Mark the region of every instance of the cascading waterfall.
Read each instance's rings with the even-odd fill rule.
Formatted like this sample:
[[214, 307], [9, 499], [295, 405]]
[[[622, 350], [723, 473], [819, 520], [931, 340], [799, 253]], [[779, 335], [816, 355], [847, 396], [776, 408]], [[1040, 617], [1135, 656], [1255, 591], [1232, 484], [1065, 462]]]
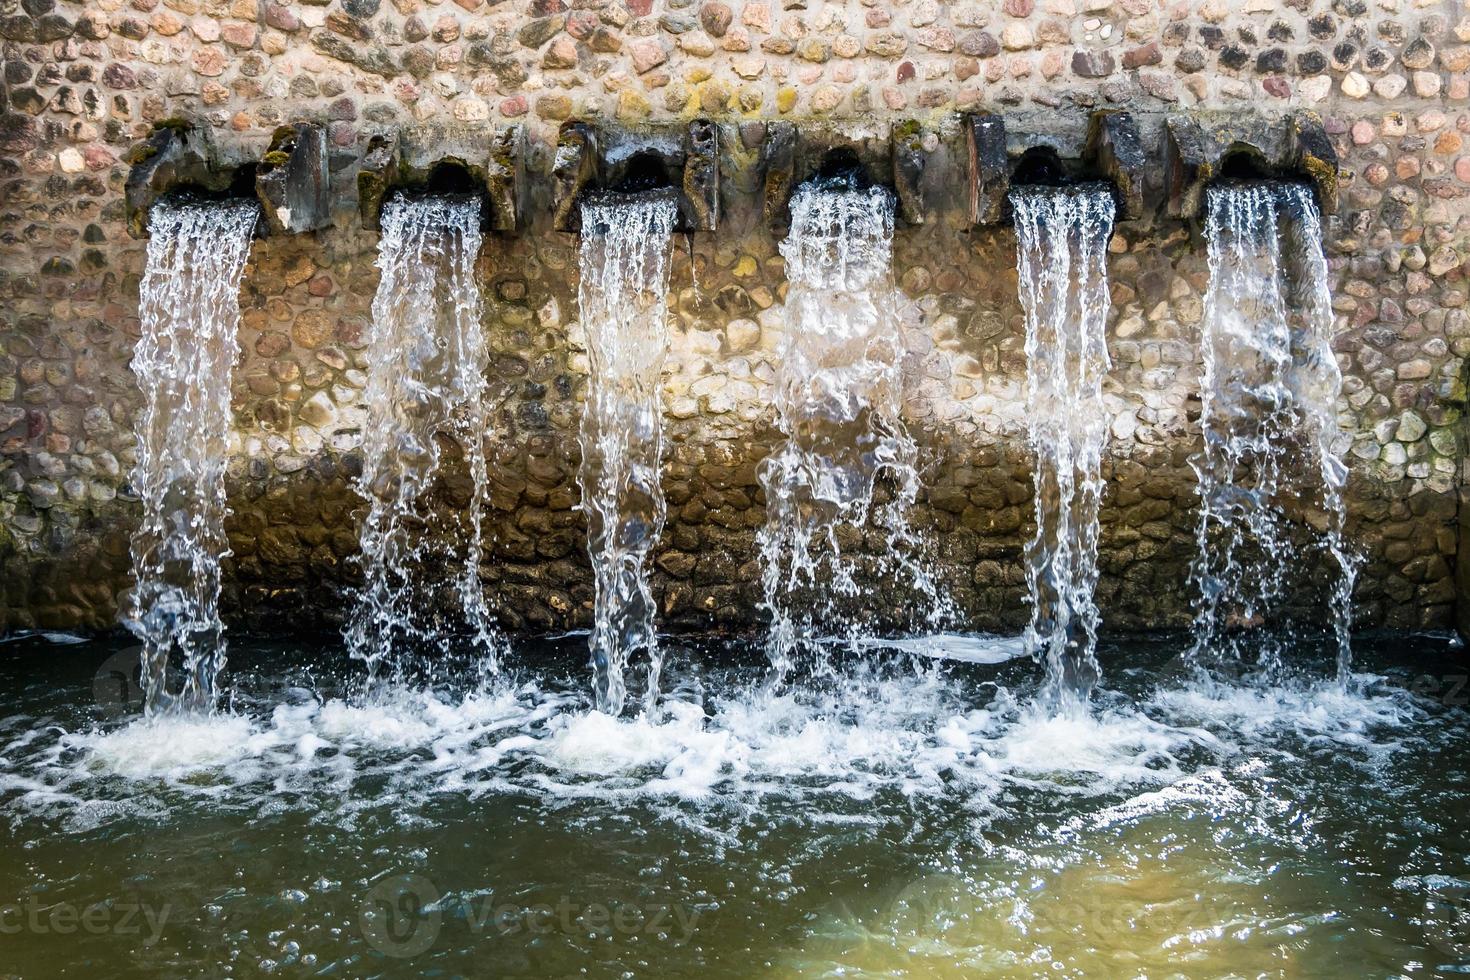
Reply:
[[[791, 232], [781, 247], [790, 284], [786, 304], [786, 330], [775, 385], [776, 423], [786, 438], [761, 465], [759, 476], [767, 501], [766, 523], [757, 538], [762, 562], [763, 606], [772, 619], [766, 648], [776, 676], [790, 672], [800, 651], [816, 654], [829, 638], [858, 646], [870, 609], [853, 607], [870, 598], [892, 603], [893, 592], [863, 593], [859, 573], [873, 580], [912, 584], [923, 602], [914, 617], [936, 625], [948, 610], [922, 560], [922, 542], [907, 520], [921, 488], [915, 443], [901, 420], [903, 338], [892, 271], [893, 201], [888, 191], [806, 184], [791, 197]], [[880, 555], [853, 554], [872, 526], [884, 546]], [[886, 500], [874, 499], [881, 481], [887, 485]]]
[[661, 482], [663, 432], [660, 383], [669, 343], [666, 320], [671, 244], [677, 206], [671, 195], [629, 195], [582, 204], [579, 305], [589, 358], [590, 380], [580, 436], [582, 460], [578, 479], [588, 523], [588, 546], [595, 577], [594, 623], [589, 640], [597, 709], [612, 715], [621, 714], [627, 697], [626, 668], [632, 655], [642, 652], [648, 661], [644, 706], [651, 709], [657, 699], [661, 658], [655, 627], [655, 605], [648, 576], [648, 556], [663, 531], [667, 510]]
[[1110, 366], [1105, 330], [1111, 303], [1105, 262], [1115, 212], [1111, 189], [1102, 184], [1076, 188], [1028, 188], [1011, 191], [1018, 246], [1018, 289], [1025, 313], [1027, 366], [1026, 408], [1029, 442], [1035, 461], [1035, 534], [1027, 545], [1025, 569], [1033, 608], [1025, 642], [1034, 655], [1045, 659], [1050, 696], [1086, 698], [1101, 675], [1095, 654], [1099, 615], [1094, 598], [1098, 577], [1099, 510], [1103, 487], [1101, 464], [1110, 422], [1102, 400], [1102, 384]]
[[[1350, 671], [1351, 598], [1358, 563], [1344, 539], [1346, 466], [1334, 445], [1338, 435], [1335, 409], [1342, 379], [1330, 344], [1333, 319], [1319, 213], [1309, 188], [1299, 184], [1246, 183], [1209, 188], [1206, 232], [1210, 273], [1203, 324], [1202, 451], [1193, 461], [1201, 498], [1197, 554], [1190, 578], [1198, 591], [1193, 653], [1198, 661], [1206, 654], [1244, 658], [1241, 626], [1254, 625], [1274, 614], [1301, 562], [1301, 540], [1306, 530], [1289, 518], [1288, 505], [1321, 509], [1309, 548], [1325, 551], [1335, 572], [1330, 601], [1340, 680]], [[1264, 631], [1252, 631], [1248, 641], [1259, 665], [1268, 671], [1279, 663], [1280, 640]]]
[[[130, 483], [142, 502], [142, 520], [130, 543], [136, 583], [125, 604], [124, 621], [143, 643], [141, 679], [148, 713], [174, 707], [191, 710], [212, 710], [227, 650], [219, 609], [222, 559], [230, 554], [223, 523], [228, 512], [224, 481], [231, 414], [231, 385], [240, 315], [238, 294], [260, 210], [252, 200], [206, 202], [165, 199], [152, 208], [145, 271], [140, 286], [141, 335], [131, 362], [145, 400], [137, 425], [138, 447]], [[173, 656], [179, 656], [185, 677], [180, 692], [168, 691], [167, 673]]]
[[[475, 265], [482, 243], [480, 198], [464, 196], [410, 197], [397, 194], [384, 205], [377, 265], [380, 271], [368, 348], [367, 416], [362, 441], [363, 466], [355, 486], [369, 504], [359, 535], [364, 581], [344, 632], [350, 652], [366, 662], [371, 681], [385, 657], [441, 644], [451, 632], [466, 628], [484, 670], [495, 671], [499, 645], [480, 579], [483, 510], [490, 496], [485, 448], [488, 353]], [[453, 439], [462, 451], [470, 482], [469, 502], [454, 515], [455, 527], [444, 528], [430, 498], [443, 470], [441, 439]], [[441, 613], [446, 600], [459, 608], [463, 623], [446, 624]], [[459, 565], [445, 595], [444, 568]]]

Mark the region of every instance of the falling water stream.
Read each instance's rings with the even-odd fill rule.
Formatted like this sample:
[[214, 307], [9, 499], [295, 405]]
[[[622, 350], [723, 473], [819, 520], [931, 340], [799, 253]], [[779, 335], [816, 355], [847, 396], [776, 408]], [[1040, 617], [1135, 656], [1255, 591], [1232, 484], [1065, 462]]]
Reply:
[[1099, 614], [1094, 598], [1098, 577], [1099, 507], [1103, 489], [1101, 465], [1109, 424], [1102, 397], [1102, 384], [1110, 365], [1105, 330], [1111, 303], [1105, 262], [1114, 214], [1113, 194], [1104, 184], [1072, 188], [1025, 188], [1011, 192], [1017, 238], [1019, 295], [1025, 312], [1027, 369], [1026, 407], [1029, 441], [1035, 460], [1035, 534], [1027, 545], [1025, 569], [1033, 608], [1025, 642], [1034, 654], [1045, 659], [1050, 694], [1085, 698], [1100, 678], [1095, 652]]
[[[140, 338], [131, 361], [145, 401], [137, 422], [137, 461], [130, 480], [144, 511], [131, 545], [136, 584], [125, 601], [124, 621], [143, 643], [141, 679], [149, 713], [175, 706], [191, 710], [212, 710], [227, 647], [219, 611], [222, 559], [230, 553], [223, 522], [228, 512], [224, 481], [231, 416], [231, 386], [239, 318], [238, 294], [260, 208], [253, 200], [198, 202], [165, 199], [152, 208], [145, 271], [140, 286]], [[169, 692], [167, 676], [173, 656], [180, 657], [184, 677], [181, 691]]]
[[[373, 320], [368, 346], [367, 420], [363, 432], [363, 464], [356, 488], [369, 504], [360, 531], [362, 586], [344, 632], [351, 653], [365, 661], [372, 680], [384, 658], [436, 643], [466, 627], [485, 668], [493, 671], [498, 644], [480, 580], [483, 511], [488, 499], [486, 439], [487, 352], [481, 296], [474, 269], [482, 242], [480, 198], [465, 196], [411, 197], [399, 194], [383, 206], [378, 263], [381, 277], [373, 305]], [[435, 508], [432, 497], [444, 470], [444, 441], [452, 441], [462, 454], [470, 485], [464, 506]], [[462, 621], [447, 624], [443, 609], [457, 607]]]
[[[135, 367], [145, 398], [134, 484], [144, 504], [128, 624], [144, 640], [149, 718], [103, 711], [122, 643], [44, 634], [7, 638], [0, 674], [0, 813], [15, 859], [0, 862], [1, 971], [26, 976], [521, 976], [814, 977], [1463, 975], [1470, 971], [1470, 716], [1464, 709], [1464, 650], [1447, 636], [1361, 637], [1351, 685], [1285, 673], [1262, 684], [1204, 684], [1172, 667], [1208, 649], [1327, 665], [1321, 645], [1234, 630], [1275, 616], [1307, 558], [1332, 570], [1337, 669], [1344, 674], [1354, 561], [1346, 548], [1334, 409], [1338, 390], [1319, 217], [1305, 188], [1257, 184], [1211, 189], [1204, 357], [1197, 622], [1194, 634], [1098, 639], [1095, 602], [1108, 293], [1103, 262], [1114, 213], [1106, 193], [1083, 187], [1014, 193], [1038, 527], [1026, 559], [1035, 604], [1028, 642], [1048, 663], [1045, 679], [1026, 658], [933, 632], [948, 609], [924, 568], [924, 540], [905, 520], [920, 491], [917, 446], [901, 422], [903, 319], [892, 277], [893, 202], [884, 191], [830, 185], [798, 189], [784, 252], [791, 284], [774, 402], [782, 440], [760, 470], [769, 523], [758, 535], [776, 685], [748, 669], [760, 648], [734, 636], [693, 641], [662, 693], [647, 560], [663, 528], [661, 394], [674, 205], [663, 195], [624, 196], [584, 207], [579, 301], [590, 367], [580, 478], [596, 584], [593, 711], [580, 636], [524, 637], [496, 676], [437, 668], [468, 626], [473, 662], [493, 665], [499, 649], [480, 586], [481, 512], [487, 501], [487, 347], [476, 270], [482, 205], [459, 197], [392, 198], [385, 207], [363, 429], [363, 588], [344, 638], [373, 674], [408, 651], [430, 652], [363, 696], [357, 665], [301, 637], [238, 640], [228, 706], [213, 712], [157, 711], [161, 705], [211, 705], [225, 648], [217, 607], [237, 292], [258, 211], [253, 203], [162, 204], [153, 211]], [[919, 633], [831, 669], [832, 642], [871, 650], [876, 615], [910, 603]], [[621, 719], [632, 656], [648, 657], [647, 711]], [[1093, 644], [1118, 668], [1081, 711], [1047, 707], [1082, 703], [1099, 679]], [[175, 655], [188, 673], [179, 695], [165, 685]]]
[[[772, 618], [766, 649], [776, 675], [788, 673], [800, 652], [815, 653], [831, 637], [855, 646], [872, 618], [871, 601], [894, 605], [893, 585], [912, 584], [922, 601], [913, 618], [932, 627], [948, 608], [922, 562], [922, 542], [907, 519], [921, 488], [917, 446], [901, 420], [903, 339], [892, 271], [893, 201], [887, 190], [806, 184], [792, 196], [790, 234], [781, 247], [790, 286], [786, 302], [786, 330], [775, 382], [776, 422], [785, 438], [760, 467], [759, 478], [766, 496], [767, 518], [757, 538], [762, 562], [763, 606]], [[883, 547], [872, 554], [861, 553], [864, 535], [874, 531]], [[890, 586], [873, 592], [874, 581]]]
[[661, 484], [663, 439], [660, 385], [669, 342], [666, 323], [671, 239], [678, 206], [671, 195], [624, 195], [582, 205], [579, 305], [589, 358], [590, 378], [580, 437], [582, 457], [579, 479], [588, 526], [588, 546], [595, 577], [594, 623], [589, 641], [597, 708], [613, 716], [622, 712], [627, 695], [626, 668], [631, 656], [642, 653], [649, 660], [643, 704], [651, 708], [657, 698], [661, 660], [655, 626], [655, 605], [648, 577], [648, 556], [663, 531], [667, 507]]
[[1207, 239], [1210, 274], [1203, 324], [1202, 451], [1194, 460], [1201, 500], [1197, 555], [1191, 574], [1197, 590], [1194, 656], [1251, 658], [1268, 673], [1278, 662], [1282, 639], [1267, 630], [1241, 630], [1276, 616], [1306, 553], [1324, 552], [1335, 575], [1329, 597], [1340, 681], [1350, 669], [1351, 596], [1358, 562], [1344, 541], [1346, 466], [1333, 445], [1338, 435], [1336, 404], [1342, 380], [1330, 343], [1333, 320], [1319, 213], [1309, 188], [1295, 183], [1245, 183], [1212, 187], [1208, 193]]

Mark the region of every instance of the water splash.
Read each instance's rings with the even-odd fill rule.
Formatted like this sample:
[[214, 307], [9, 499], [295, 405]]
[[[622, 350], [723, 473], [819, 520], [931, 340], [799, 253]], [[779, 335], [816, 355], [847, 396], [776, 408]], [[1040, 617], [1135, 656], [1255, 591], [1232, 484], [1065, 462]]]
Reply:
[[1033, 608], [1025, 639], [1033, 655], [1045, 657], [1050, 696], [1085, 700], [1100, 677], [1095, 653], [1099, 614], [1094, 598], [1098, 577], [1099, 507], [1103, 489], [1101, 462], [1109, 428], [1101, 386], [1110, 366], [1105, 331], [1110, 305], [1106, 258], [1115, 209], [1110, 189], [1101, 185], [1073, 189], [1031, 188], [1011, 192], [1018, 246], [1018, 283], [1026, 324], [1028, 440], [1035, 459], [1035, 534], [1027, 545], [1025, 569]]
[[[922, 561], [923, 543], [906, 519], [921, 489], [917, 446], [901, 420], [903, 339], [892, 271], [893, 201], [883, 189], [855, 190], [804, 185], [793, 195], [791, 232], [781, 247], [790, 286], [786, 302], [787, 322], [775, 387], [776, 424], [786, 438], [760, 466], [759, 478], [766, 497], [767, 521], [757, 537], [762, 563], [763, 608], [772, 616], [766, 650], [777, 677], [790, 672], [800, 651], [815, 654], [832, 638], [858, 648], [873, 611], [860, 581], [912, 584], [921, 600], [913, 618], [934, 626], [949, 610]], [[870, 553], [854, 554], [867, 535], [882, 543]]]
[[[490, 495], [485, 451], [487, 351], [481, 295], [474, 268], [482, 243], [481, 202], [477, 197], [439, 196], [413, 198], [397, 194], [383, 207], [378, 262], [381, 277], [373, 305], [373, 321], [368, 344], [367, 420], [363, 433], [363, 468], [355, 487], [369, 504], [359, 535], [364, 582], [344, 632], [351, 655], [366, 661], [370, 682], [385, 657], [441, 645], [450, 631], [467, 626], [485, 670], [495, 671], [499, 646], [480, 580], [483, 510]], [[468, 500], [447, 529], [431, 504], [432, 491], [443, 476], [442, 440], [453, 439], [463, 454], [470, 482]], [[459, 608], [462, 624], [445, 624], [441, 611], [447, 600]], [[445, 564], [460, 566], [443, 597]], [[462, 542], [463, 558], [455, 554], [455, 540]]]
[[[137, 461], [130, 480], [142, 503], [142, 520], [130, 543], [136, 583], [125, 601], [123, 621], [142, 642], [142, 683], [149, 714], [171, 707], [212, 710], [227, 647], [219, 611], [222, 559], [231, 553], [223, 524], [228, 511], [224, 481], [231, 414], [231, 386], [239, 318], [238, 293], [259, 212], [257, 203], [247, 200], [201, 203], [166, 199], [152, 209], [144, 275], [140, 285], [141, 336], [131, 362], [145, 401], [137, 422]], [[166, 677], [173, 655], [180, 656], [184, 673], [182, 691], [170, 693]]]
[[[1242, 660], [1254, 650], [1257, 664], [1268, 673], [1278, 665], [1283, 640], [1267, 631], [1240, 632], [1236, 627], [1257, 625], [1277, 613], [1301, 559], [1302, 546], [1325, 552], [1336, 572], [1330, 600], [1339, 682], [1346, 682], [1350, 671], [1351, 596], [1359, 561], [1346, 545], [1343, 492], [1348, 470], [1334, 446], [1338, 433], [1336, 406], [1342, 379], [1330, 345], [1333, 320], [1319, 213], [1309, 188], [1299, 184], [1248, 183], [1209, 188], [1206, 232], [1211, 280], [1206, 294], [1203, 330], [1202, 451], [1192, 461], [1198, 477], [1201, 511], [1191, 581], [1197, 589], [1194, 656], [1197, 661], [1207, 654]], [[1287, 508], [1304, 507], [1316, 534], [1307, 536]]]
[[661, 484], [663, 438], [660, 381], [669, 343], [666, 320], [672, 231], [678, 208], [670, 196], [653, 194], [583, 204], [579, 304], [590, 361], [589, 391], [580, 434], [582, 460], [578, 478], [588, 525], [588, 546], [595, 577], [594, 624], [589, 638], [597, 709], [615, 716], [623, 710], [627, 694], [625, 668], [631, 656], [642, 651], [649, 660], [644, 706], [651, 709], [658, 695], [661, 655], [654, 625], [655, 607], [647, 571], [648, 555], [663, 531], [667, 507]]

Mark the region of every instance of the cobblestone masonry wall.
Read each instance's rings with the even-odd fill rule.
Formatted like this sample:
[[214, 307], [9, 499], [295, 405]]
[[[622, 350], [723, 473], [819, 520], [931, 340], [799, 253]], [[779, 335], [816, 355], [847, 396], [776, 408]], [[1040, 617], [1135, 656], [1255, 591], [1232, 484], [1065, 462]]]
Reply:
[[[1352, 534], [1369, 558], [1356, 598], [1361, 625], [1444, 628], [1454, 620], [1464, 361], [1470, 350], [1466, 192], [1470, 190], [1470, 26], [1458, 3], [1348, 0], [1008, 0], [998, 3], [634, 0], [89, 0], [0, 0], [0, 627], [109, 627], [127, 577], [127, 537], [138, 509], [126, 490], [138, 393], [127, 363], [138, 333], [137, 292], [144, 246], [125, 235], [122, 199], [126, 149], [164, 117], [191, 116], [258, 155], [279, 123], [305, 118], [329, 123], [337, 224], [317, 234], [257, 241], [245, 279], [235, 402], [238, 444], [232, 459], [228, 614], [253, 626], [300, 627], [334, 619], [356, 547], [354, 472], [376, 241], [355, 216], [354, 170], [370, 135], [419, 122], [526, 123], [543, 172], [558, 122], [573, 117], [634, 123], [704, 115], [727, 124], [734, 160], [760, 143], [760, 121], [781, 118], [877, 128], [910, 118], [938, 127], [957, 110], [980, 107], [1018, 114], [1128, 107], [1144, 118], [1207, 109], [1321, 112], [1344, 165], [1340, 210], [1328, 228], [1351, 483]], [[730, 178], [721, 230], [676, 241], [671, 306], [677, 313], [665, 390], [670, 524], [657, 558], [657, 589], [671, 625], [749, 626], [757, 619], [754, 533], [765, 517], [754, 471], [774, 439], [769, 405], [785, 288], [776, 238], [761, 223], [748, 170]], [[1026, 618], [1020, 547], [1030, 531], [1031, 485], [1020, 404], [1024, 364], [1011, 232], [969, 229], [951, 212], [897, 233], [897, 277], [910, 306], [910, 422], [926, 451], [928, 491], [915, 520], [934, 531], [936, 554], [971, 627], [1016, 629]], [[1183, 625], [1197, 501], [1187, 457], [1199, 447], [1197, 333], [1206, 278], [1202, 244], [1187, 226], [1153, 219], [1121, 226], [1113, 242], [1109, 447], [1100, 598], [1110, 627]], [[538, 216], [532, 233], [489, 241], [481, 259], [498, 393], [487, 587], [510, 627], [548, 628], [586, 622], [591, 587], [573, 473], [586, 363], [575, 318], [575, 241]], [[466, 498], [454, 476], [444, 486], [446, 506]]]

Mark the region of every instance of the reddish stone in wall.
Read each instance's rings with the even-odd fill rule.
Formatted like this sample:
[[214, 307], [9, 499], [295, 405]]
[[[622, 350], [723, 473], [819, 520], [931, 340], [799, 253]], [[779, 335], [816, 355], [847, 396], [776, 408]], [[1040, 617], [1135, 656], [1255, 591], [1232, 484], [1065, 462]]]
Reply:
[[1079, 50], [1074, 53], [1072, 61], [1072, 69], [1075, 74], [1082, 77], [1095, 78], [1105, 77], [1113, 72], [1116, 66], [1113, 55], [1107, 51], [1099, 51], [1091, 52]]
[[1145, 66], [1160, 64], [1162, 60], [1161, 50], [1157, 42], [1151, 42], [1145, 45], [1132, 49], [1124, 53], [1122, 60], [1123, 67], [1130, 70]]

